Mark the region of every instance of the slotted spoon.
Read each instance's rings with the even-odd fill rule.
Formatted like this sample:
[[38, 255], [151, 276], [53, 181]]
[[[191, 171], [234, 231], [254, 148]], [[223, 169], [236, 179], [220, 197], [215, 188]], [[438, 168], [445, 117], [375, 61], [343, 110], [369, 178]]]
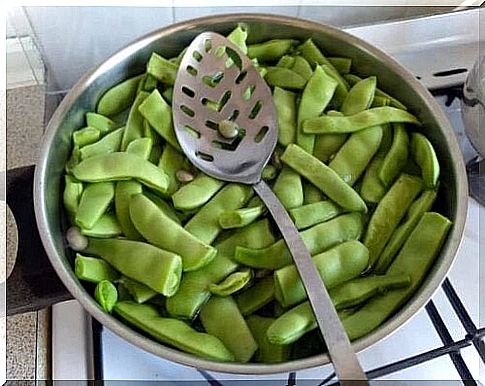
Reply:
[[[232, 182], [251, 184], [269, 210], [280, 230], [291, 254], [304, 285], [319, 327], [325, 341], [337, 375], [343, 385], [349, 380], [361, 380], [360, 384], [367, 384], [365, 375], [352, 348], [327, 291], [298, 232], [286, 211], [273, 192], [261, 178], [261, 173], [276, 145], [278, 134], [276, 109], [272, 101], [271, 91], [252, 63], [237, 46], [221, 35], [211, 32], [205, 32], [197, 36], [191, 43], [182, 59], [174, 86], [172, 107], [175, 132], [183, 151], [193, 164], [203, 172], [215, 178]], [[235, 135], [226, 135], [232, 131]]]

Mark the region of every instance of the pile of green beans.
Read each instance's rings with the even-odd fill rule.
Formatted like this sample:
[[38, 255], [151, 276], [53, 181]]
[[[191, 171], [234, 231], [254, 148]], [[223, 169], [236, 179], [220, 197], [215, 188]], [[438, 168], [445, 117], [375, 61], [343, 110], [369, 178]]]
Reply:
[[[173, 130], [171, 96], [182, 53], [170, 59], [153, 52], [144, 73], [125, 80], [102, 94], [95, 112], [86, 112], [86, 125], [72, 134], [73, 153], [66, 164], [63, 197], [65, 211], [72, 225], [66, 236], [73, 251], [75, 273], [103, 309], [164, 344], [215, 361], [278, 363], [323, 352], [323, 344], [312, 344], [313, 352], [307, 350], [309, 340], [322, 342], [304, 288], [287, 247], [264, 206], [249, 186], [219, 181], [195, 169], [182, 152]], [[240, 24], [228, 37], [251, 59], [272, 90], [279, 124], [278, 145], [263, 175], [290, 214], [305, 243], [351, 339], [357, 339], [371, 332], [401, 307], [419, 286], [440, 250], [452, 222], [431, 210], [438, 195], [440, 165], [422, 122], [397, 99], [377, 88], [378, 80], [372, 73], [362, 79], [351, 58], [329, 57], [311, 40], [278, 39], [247, 45], [248, 30]], [[207, 79], [210, 87], [217, 87], [218, 79]]]

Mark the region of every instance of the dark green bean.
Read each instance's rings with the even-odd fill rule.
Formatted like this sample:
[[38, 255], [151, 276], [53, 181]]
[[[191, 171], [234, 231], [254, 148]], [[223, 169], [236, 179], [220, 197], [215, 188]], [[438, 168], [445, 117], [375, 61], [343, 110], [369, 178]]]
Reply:
[[352, 59], [344, 57], [328, 57], [327, 59], [341, 75], [347, 74], [350, 72], [352, 63]]
[[146, 92], [142, 91], [137, 95], [133, 104], [131, 107], [127, 122], [126, 127], [124, 131], [120, 149], [121, 151], [125, 151], [129, 143], [135, 139], [143, 137], [144, 131], [144, 118], [139, 111], [139, 107], [145, 100], [150, 94]]
[[176, 175], [177, 171], [181, 169], [185, 166], [185, 156], [179, 152], [169, 144], [166, 144], [159, 162], [158, 166], [166, 173], [169, 178], [169, 186], [166, 194], [171, 197], [179, 188], [179, 182]]
[[143, 303], [151, 299], [157, 295], [157, 292], [145, 285], [129, 278], [123, 275], [118, 281], [121, 285], [125, 287], [130, 294], [137, 303]]
[[65, 175], [65, 186], [63, 194], [63, 200], [64, 206], [70, 215], [75, 215], [78, 208], [79, 202], [82, 195], [83, 190], [83, 186], [82, 182], [77, 181], [76, 179], [69, 175]]
[[307, 81], [304, 77], [294, 71], [293, 70], [281, 67], [267, 67], [266, 69], [267, 71], [264, 77], [265, 81], [270, 85], [276, 87], [292, 89], [296, 90], [300, 90], [304, 88]]
[[269, 342], [267, 335], [267, 331], [269, 327], [274, 321], [276, 319], [264, 317], [256, 315], [252, 315], [246, 319], [247, 324], [258, 346], [258, 350], [255, 357], [255, 360], [260, 363], [275, 363], [287, 361], [289, 356], [290, 346], [280, 345], [276, 345]]
[[136, 229], [131, 220], [129, 211], [130, 201], [132, 196], [143, 192], [142, 184], [134, 180], [129, 180], [127, 181], [120, 181], [116, 183], [115, 194], [115, 209], [118, 220], [124, 235], [129, 239], [134, 240], [140, 240], [144, 239]]
[[93, 143], [97, 141], [100, 137], [101, 133], [98, 129], [91, 127], [86, 127], [81, 129], [77, 130], [73, 133], [73, 142], [75, 147], [81, 148], [85, 146]]
[[303, 188], [304, 200], [303, 204], [306, 205], [318, 202], [325, 200], [325, 196], [317, 187], [310, 183], [304, 180], [303, 184]]
[[274, 280], [272, 276], [268, 276], [258, 281], [251, 287], [236, 295], [234, 298], [243, 316], [250, 315], [270, 302], [274, 299]]

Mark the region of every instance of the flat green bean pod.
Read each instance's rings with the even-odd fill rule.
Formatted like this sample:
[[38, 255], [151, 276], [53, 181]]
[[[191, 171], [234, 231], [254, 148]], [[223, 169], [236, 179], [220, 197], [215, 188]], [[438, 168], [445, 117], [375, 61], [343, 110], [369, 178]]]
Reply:
[[114, 215], [110, 213], [104, 213], [99, 219], [91, 228], [87, 229], [81, 228], [81, 233], [86, 236], [101, 238], [107, 238], [114, 237], [118, 236], [122, 234], [122, 230], [119, 223]]
[[89, 145], [87, 145], [80, 149], [80, 155], [82, 160], [98, 155], [107, 154], [119, 151], [125, 128], [123, 127], [110, 132], [98, 141]]
[[391, 291], [382, 296], [376, 297], [371, 300], [349, 317], [343, 320], [343, 325], [350, 339], [355, 340], [367, 334], [379, 326], [403, 304], [418, 288], [439, 252], [449, 230], [451, 226], [451, 222], [439, 213], [427, 212], [423, 216], [411, 234], [395, 259], [387, 271], [387, 274], [408, 274], [411, 278], [411, 283], [408, 287]]
[[274, 280], [272, 276], [268, 276], [256, 282], [253, 286], [234, 296], [234, 298], [243, 316], [249, 315], [271, 302], [274, 298]]
[[349, 116], [363, 111], [368, 109], [371, 105], [375, 95], [377, 80], [375, 76], [372, 76], [360, 81], [351, 88], [341, 107], [341, 111], [344, 115]]
[[238, 245], [246, 246], [254, 248], [262, 248], [267, 246], [274, 242], [274, 237], [271, 232], [268, 219], [264, 219], [246, 227], [236, 231], [231, 236], [224, 240], [215, 244], [217, 255], [209, 264], [197, 271], [184, 273], [179, 290], [173, 297], [167, 299], [166, 308], [170, 315], [189, 319], [193, 319], [198, 312], [200, 308], [210, 297], [209, 284], [218, 283], [238, 268], [238, 263], [232, 260], [235, 250]]
[[102, 259], [84, 256], [78, 253], [77, 252], [74, 264], [75, 272], [76, 277], [82, 280], [88, 281], [93, 283], [97, 283], [103, 280], [114, 281], [118, 279], [120, 275], [117, 271], [110, 266], [107, 262]]
[[281, 57], [290, 51], [297, 43], [297, 41], [293, 39], [274, 39], [261, 43], [249, 45], [248, 48], [247, 54], [249, 58], [257, 58], [259, 62], [275, 62]]
[[308, 180], [317, 187], [327, 196], [343, 208], [352, 211], [359, 211], [366, 212], [367, 208], [364, 202], [360, 197], [357, 192], [344, 182], [338, 174], [316, 158], [309, 154], [297, 145], [291, 144], [286, 149], [281, 158], [282, 161]]
[[306, 205], [322, 201], [326, 199], [325, 195], [318, 188], [312, 184], [304, 180], [303, 184], [303, 188], [304, 200], [303, 204]]
[[115, 152], [113, 153], [105, 154], [87, 158], [73, 168], [73, 175], [79, 180], [87, 182], [100, 182], [120, 180], [126, 180], [134, 178], [151, 188], [164, 194], [168, 188], [168, 178], [166, 174], [156, 166], [146, 160], [144, 160], [137, 156], [126, 152]]
[[289, 210], [289, 214], [298, 230], [304, 229], [329, 220], [343, 213], [343, 209], [331, 201], [327, 200], [305, 205], [295, 208]]
[[152, 149], [152, 146], [153, 142], [151, 138], [139, 138], [132, 140], [128, 145], [125, 151], [136, 155], [146, 160], [148, 160]]
[[227, 39], [234, 43], [235, 45], [239, 47], [244, 54], [247, 54], [248, 50], [246, 43], [247, 35], [248, 35], [246, 27], [242, 24], [239, 24], [227, 37]]
[[221, 282], [217, 284], [210, 284], [209, 289], [212, 294], [219, 296], [228, 296], [244, 288], [251, 280], [253, 275], [250, 269], [243, 270], [232, 273]]
[[[355, 240], [359, 238], [363, 229], [363, 223], [362, 216], [358, 213], [345, 214], [323, 223], [314, 226], [304, 231], [300, 232], [302, 239], [309, 251], [311, 255], [316, 255], [333, 246], [347, 240]], [[237, 246], [234, 260], [240, 263], [253, 268], [262, 268], [276, 270], [292, 263], [292, 257], [283, 239], [280, 240], [268, 247], [260, 249], [253, 249], [241, 246]]]
[[115, 192], [115, 212], [123, 233], [128, 239], [135, 240], [142, 240], [143, 238], [136, 229], [131, 220], [129, 211], [130, 201], [132, 196], [143, 192], [142, 184], [134, 180], [129, 180], [127, 181], [120, 181], [116, 183]]
[[364, 243], [369, 250], [370, 256], [370, 267], [373, 267], [380, 255], [385, 245], [413, 201], [423, 188], [423, 184], [421, 179], [411, 175], [402, 174], [389, 190], [379, 203], [369, 221], [364, 239]]
[[172, 109], [162, 97], [156, 88], [139, 106], [139, 110], [141, 114], [157, 132], [162, 137], [177, 150], [182, 151], [174, 133], [172, 118]]
[[425, 186], [429, 189], [435, 188], [438, 180], [440, 170], [439, 163], [432, 145], [426, 137], [420, 133], [411, 133], [411, 153], [414, 159], [421, 169], [423, 179]]
[[188, 211], [198, 208], [205, 204], [226, 184], [222, 181], [209, 176], [203, 173], [199, 173], [194, 180], [179, 188], [172, 196], [173, 205], [176, 209]]
[[75, 147], [81, 148], [92, 143], [96, 142], [100, 137], [101, 133], [98, 129], [91, 127], [87, 127], [77, 130], [73, 134], [73, 142]]
[[287, 68], [279, 67], [267, 67], [266, 70], [267, 71], [264, 78], [267, 83], [272, 86], [276, 87], [292, 89], [296, 90], [300, 90], [304, 88], [307, 81], [304, 77], [292, 70]]
[[285, 209], [289, 209], [301, 206], [304, 200], [302, 183], [300, 175], [289, 167], [284, 166], [278, 176], [272, 188], [273, 191], [278, 198]]
[[389, 106], [372, 108], [350, 116], [342, 116], [344, 117], [324, 115], [313, 119], [309, 119], [303, 123], [303, 132], [310, 134], [341, 133], [352, 133], [370, 127], [390, 123], [400, 122], [413, 124], [417, 126], [421, 126], [421, 124], [415, 116], [403, 110]]
[[144, 131], [144, 118], [139, 111], [139, 107], [150, 94], [146, 92], [142, 91], [137, 95], [133, 104], [130, 110], [126, 126], [124, 131], [120, 149], [121, 151], [125, 151], [129, 143], [135, 139], [143, 137]]
[[177, 73], [178, 69], [178, 65], [162, 57], [156, 53], [152, 53], [147, 65], [147, 73], [149, 74], [159, 81], [167, 85], [173, 86]]
[[175, 222], [180, 225], [181, 225], [181, 218], [182, 216], [174, 210], [174, 208], [165, 201], [162, 198], [155, 194], [148, 191], [143, 192], [143, 194], [148, 198], [167, 216]]
[[111, 88], [101, 96], [97, 106], [97, 113], [109, 117], [111, 117], [130, 107], [134, 100], [136, 95], [137, 86], [143, 75], [143, 74], [128, 79], [118, 84]]
[[409, 139], [405, 128], [403, 124], [393, 124], [393, 139], [391, 147], [383, 160], [378, 174], [381, 181], [388, 187], [392, 184], [399, 175], [404, 167], [408, 158]]
[[157, 292], [145, 285], [129, 278], [125, 276], [123, 276], [116, 281], [124, 286], [133, 298], [137, 303], [143, 303], [151, 299], [157, 295]]
[[217, 252], [214, 248], [200, 240], [187, 231], [169, 217], [161, 210], [148, 198], [141, 194], [132, 196], [130, 203], [130, 216], [133, 223], [138, 231], [146, 240], [160, 248], [177, 254], [182, 257], [184, 271], [190, 271], [199, 269], [210, 262], [215, 256]]
[[114, 184], [110, 182], [100, 182], [98, 183], [93, 183], [86, 186], [82, 194], [77, 211], [76, 210], [75, 223], [84, 229], [88, 229], [92, 228], [105, 212], [114, 197]]
[[87, 249], [83, 252], [98, 256], [102, 258], [124, 275], [130, 278], [146, 285], [157, 292], [167, 296], [171, 296], [176, 293], [180, 282], [182, 271], [182, 260], [180, 256], [175, 254], [155, 247], [149, 244], [137, 241], [118, 239], [101, 239], [89, 238], [89, 243]]
[[176, 175], [178, 170], [182, 169], [185, 165], [185, 156], [170, 145], [166, 144], [162, 153], [158, 166], [166, 173], [169, 178], [169, 186], [167, 191], [167, 195], [171, 196], [178, 190], [180, 185]]
[[219, 224], [222, 229], [229, 229], [238, 228], [246, 226], [250, 224], [259, 218], [265, 212], [266, 208], [264, 205], [259, 205], [261, 206], [250, 207], [227, 211], [221, 213], [218, 220]]
[[290, 346], [272, 344], [267, 337], [267, 331], [269, 327], [274, 321], [276, 319], [264, 317], [256, 315], [252, 315], [246, 319], [247, 324], [258, 346], [258, 350], [255, 357], [256, 361], [260, 363], [277, 363], [287, 361], [289, 356]]
[[96, 286], [94, 294], [95, 298], [101, 306], [106, 312], [111, 313], [112, 310], [117, 302], [118, 298], [118, 293], [116, 288], [110, 281], [106, 280], [101, 280]]
[[[363, 272], [368, 265], [369, 259], [369, 252], [365, 246], [356, 240], [352, 240], [340, 244], [328, 250], [313, 257], [312, 259], [327, 289], [332, 288], [344, 282], [357, 277]], [[275, 271], [274, 275], [275, 285], [275, 297], [285, 308], [296, 304], [306, 299], [307, 296], [302, 282], [294, 265], [289, 265]]]
[[344, 57], [328, 57], [327, 59], [341, 75], [347, 74], [350, 72], [352, 63], [352, 59]]
[[116, 126], [115, 122], [101, 114], [90, 112], [86, 113], [86, 122], [88, 127], [92, 127], [97, 129], [104, 135], [112, 131]]
[[184, 227], [185, 230], [204, 242], [210, 245], [222, 231], [219, 221], [220, 215], [225, 211], [238, 209], [245, 205], [251, 197], [253, 193], [252, 189], [248, 185], [232, 184], [227, 185], [199, 210], [189, 221]]
[[83, 190], [83, 184], [75, 179], [69, 175], [65, 175], [65, 186], [63, 194], [63, 200], [64, 206], [68, 212], [72, 215], [76, 213]]
[[317, 117], [323, 112], [332, 98], [338, 84], [333, 78], [326, 74], [324, 70], [319, 66], [317, 66], [304, 89], [302, 95], [298, 110], [296, 143], [303, 149], [311, 154], [313, 151], [315, 140], [314, 135], [309, 135], [302, 131], [302, 125], [305, 120]]
[[296, 138], [296, 94], [278, 87], [275, 87], [273, 93], [273, 101], [275, 105], [278, 117], [278, 141], [282, 146], [286, 146], [291, 143], [294, 143]]
[[236, 302], [230, 296], [224, 297], [212, 296], [206, 304], [202, 308], [200, 314], [200, 318], [205, 329], [208, 333], [215, 336], [220, 339], [229, 350], [233, 353], [236, 360], [243, 363], [248, 362], [258, 348], [257, 344], [237, 306]]
[[162, 343], [171, 345], [181, 350], [201, 357], [219, 361], [234, 361], [234, 356], [224, 345], [218, 338], [209, 334], [198, 332], [182, 321], [175, 319], [161, 317], [154, 306], [127, 301], [117, 302], [114, 308], [115, 312], [128, 322], [144, 331]]
[[377, 273], [383, 273], [385, 272], [395, 256], [419, 221], [424, 213], [430, 210], [436, 198], [437, 194], [436, 190], [426, 190], [410, 206], [403, 221], [392, 234], [389, 240], [381, 254], [376, 264], [375, 271]]

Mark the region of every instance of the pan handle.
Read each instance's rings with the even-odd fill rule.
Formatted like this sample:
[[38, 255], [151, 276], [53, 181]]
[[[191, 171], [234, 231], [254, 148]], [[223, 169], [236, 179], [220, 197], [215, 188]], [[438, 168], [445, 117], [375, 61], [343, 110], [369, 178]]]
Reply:
[[[17, 225], [18, 241], [17, 255], [14, 267], [6, 282], [6, 315], [12, 315], [39, 310], [61, 301], [71, 299], [72, 295], [66, 289], [54, 270], [47, 256], [42, 244], [35, 219], [33, 196], [34, 165], [7, 170], [6, 179], [6, 201], [14, 216]], [[5, 283], [1, 285], [5, 288]]]

